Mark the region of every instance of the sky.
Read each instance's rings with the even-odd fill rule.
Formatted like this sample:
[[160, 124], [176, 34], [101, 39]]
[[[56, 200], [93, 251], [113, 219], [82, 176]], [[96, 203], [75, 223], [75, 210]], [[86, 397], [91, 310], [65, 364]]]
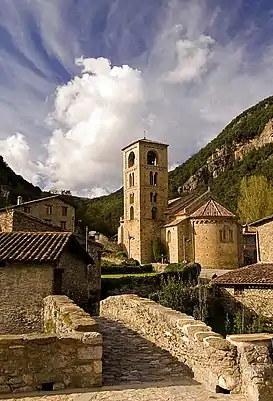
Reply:
[[122, 165], [121, 148], [144, 135], [151, 139], [169, 143], [169, 169], [182, 163], [217, 135], [229, 121], [245, 109], [273, 93], [273, 3], [267, 0], [77, 0], [0, 0], [0, 153], [15, 172], [44, 189], [70, 189], [75, 194], [91, 197], [103, 195], [119, 188], [122, 184]]

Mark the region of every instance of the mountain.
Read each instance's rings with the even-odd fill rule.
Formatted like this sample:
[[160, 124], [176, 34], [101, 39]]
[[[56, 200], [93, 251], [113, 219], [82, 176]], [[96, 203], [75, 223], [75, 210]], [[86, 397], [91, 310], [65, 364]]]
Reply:
[[[240, 114], [230, 122], [216, 138], [185, 162], [169, 173], [169, 198], [178, 197], [180, 192], [200, 191], [209, 186], [222, 202], [228, 206], [232, 211], [236, 212], [240, 182], [244, 176], [262, 174], [273, 183], [273, 96], [263, 100]], [[123, 213], [123, 192], [122, 188], [110, 195], [92, 199], [73, 197], [74, 201], [77, 206], [76, 219], [81, 220], [83, 225], [88, 225], [91, 230], [97, 230], [109, 236], [116, 233], [120, 217]], [[18, 195], [22, 195], [25, 200], [38, 198], [44, 194], [39, 188], [34, 186], [12, 171], [6, 164], [0, 155], [0, 188], [6, 185], [11, 188], [11, 194], [10, 201], [15, 202]]]

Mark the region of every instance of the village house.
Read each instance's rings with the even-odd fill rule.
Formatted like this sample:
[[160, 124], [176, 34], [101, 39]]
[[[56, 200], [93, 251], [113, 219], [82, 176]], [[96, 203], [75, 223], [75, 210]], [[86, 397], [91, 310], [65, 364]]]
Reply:
[[[9, 207], [0, 209], [0, 212], [11, 211], [18, 210], [30, 215], [44, 220], [45, 222], [59, 226], [64, 230], [74, 232], [75, 228], [75, 206], [65, 197], [61, 195], [54, 195], [46, 197], [26, 202], [22, 202], [22, 197], [19, 196], [17, 200], [17, 205], [9, 206]], [[0, 221], [0, 231], [3, 231], [3, 229]]]
[[149, 263], [154, 261], [153, 243], [158, 240], [167, 251], [168, 262], [199, 262], [203, 268], [220, 269], [234, 269], [239, 267], [241, 256], [241, 233], [242, 229], [237, 217], [217, 200], [215, 196], [209, 190], [201, 195], [191, 193], [168, 201], [168, 145], [145, 139], [140, 139], [123, 148], [124, 215], [121, 219], [118, 231], [118, 242], [127, 253], [129, 257], [136, 259], [141, 263]]
[[66, 295], [80, 305], [88, 301], [90, 290], [98, 291], [98, 288], [92, 288], [92, 270], [94, 266], [94, 262], [92, 258], [79, 243], [71, 232], [11, 232], [9, 233], [0, 233], [0, 333], [12, 333], [40, 331], [41, 327], [41, 321], [42, 299], [49, 295]]

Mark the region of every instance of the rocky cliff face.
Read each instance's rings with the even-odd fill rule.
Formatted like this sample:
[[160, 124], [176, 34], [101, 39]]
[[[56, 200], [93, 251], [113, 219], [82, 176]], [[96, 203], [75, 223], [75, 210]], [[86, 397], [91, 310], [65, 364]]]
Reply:
[[241, 160], [253, 149], [257, 149], [267, 144], [273, 143], [273, 119], [271, 119], [265, 126], [260, 135], [248, 141], [234, 143], [231, 145], [225, 145], [218, 149], [209, 157], [207, 159], [205, 164], [183, 184], [183, 191], [190, 191], [196, 189], [199, 185], [206, 184], [211, 178], [213, 179], [217, 177], [219, 173], [225, 170], [234, 164], [236, 160]]

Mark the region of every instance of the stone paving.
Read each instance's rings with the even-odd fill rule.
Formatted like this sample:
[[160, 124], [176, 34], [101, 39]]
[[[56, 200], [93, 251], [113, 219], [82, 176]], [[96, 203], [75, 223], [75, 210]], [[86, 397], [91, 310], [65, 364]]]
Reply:
[[179, 362], [166, 351], [159, 348], [120, 322], [98, 317], [97, 319], [103, 338], [103, 387], [85, 392], [78, 391], [72, 394], [69, 390], [57, 395], [50, 394], [46, 395], [38, 394], [28, 397], [13, 398], [8, 400], [17, 401], [138, 401], [247, 401], [242, 395], [215, 394], [208, 391], [201, 385], [192, 379], [192, 373], [184, 364]]

